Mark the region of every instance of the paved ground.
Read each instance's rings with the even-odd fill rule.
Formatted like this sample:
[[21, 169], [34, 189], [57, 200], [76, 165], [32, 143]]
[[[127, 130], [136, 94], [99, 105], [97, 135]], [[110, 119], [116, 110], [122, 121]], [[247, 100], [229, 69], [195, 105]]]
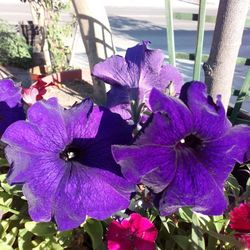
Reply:
[[[106, 8], [113, 34], [114, 43], [117, 49], [117, 53], [121, 54], [125, 53], [126, 48], [133, 46], [143, 39], [150, 40], [153, 48], [161, 48], [167, 56], [166, 48], [167, 44], [166, 37], [164, 0], [102, 0]], [[187, 52], [194, 52], [195, 48], [196, 30], [196, 22], [175, 21], [175, 33], [176, 51]], [[16, 23], [21, 20], [30, 20], [31, 18], [28, 4], [21, 3], [20, 0], [0, 0], [0, 17], [12, 23]], [[85, 67], [88, 63], [81, 37], [79, 32], [77, 32], [74, 54], [72, 64], [76, 67]], [[173, 9], [177, 12], [186, 12], [197, 13], [198, 9], [198, 0], [173, 0]], [[177, 66], [181, 71], [186, 81], [192, 80], [192, 62], [181, 60], [177, 62]], [[250, 34], [249, 29], [245, 29], [242, 44], [239, 54], [241, 56], [250, 57], [250, 44], [249, 46]], [[234, 86], [238, 88], [242, 83], [249, 67], [243, 66], [238, 66], [235, 73]], [[213, 32], [213, 25], [207, 25], [206, 28], [204, 43], [204, 53], [209, 54]], [[219, 0], [207, 0], [207, 14], [212, 15], [216, 15], [217, 8]], [[63, 20], [70, 20], [69, 14], [65, 14]], [[250, 101], [243, 107], [250, 110]]]

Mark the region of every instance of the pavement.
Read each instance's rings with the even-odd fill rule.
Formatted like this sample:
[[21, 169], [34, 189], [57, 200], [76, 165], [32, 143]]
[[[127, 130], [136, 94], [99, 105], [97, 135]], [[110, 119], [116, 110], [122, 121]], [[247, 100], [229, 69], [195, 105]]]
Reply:
[[[117, 50], [117, 54], [124, 55], [127, 48], [133, 46], [142, 40], [150, 40], [153, 48], [158, 48], [162, 50], [166, 56], [167, 62], [167, 47], [166, 30], [165, 7], [165, 0], [101, 0], [107, 11], [113, 36], [113, 40]], [[197, 22], [191, 22], [175, 20], [174, 24], [175, 28], [175, 43], [176, 51], [192, 53], [195, 51], [195, 45]], [[23, 3], [18, 0], [0, 0], [0, 18], [7, 20], [11, 23], [16, 23], [21, 20], [31, 20], [31, 16], [28, 3]], [[80, 34], [79, 29], [76, 36], [71, 64], [75, 67], [88, 67], [88, 62]], [[173, 10], [177, 12], [183, 12], [198, 13], [199, 0], [173, 0]], [[192, 74], [193, 62], [186, 60], [177, 60], [177, 67], [181, 72], [186, 82], [192, 80]], [[249, 44], [250, 36], [250, 29], [245, 29], [239, 55], [250, 58], [250, 48]], [[237, 66], [234, 79], [234, 87], [239, 89], [242, 84], [248, 69], [248, 66]], [[203, 53], [209, 54], [213, 33], [214, 25], [207, 24], [205, 30], [205, 36], [203, 49]], [[218, 6], [219, 0], [207, 0], [207, 15], [216, 15]], [[243, 108], [250, 111], [250, 102], [246, 102]], [[70, 20], [70, 16], [67, 12], [63, 17], [64, 20]], [[235, 102], [235, 98], [232, 98], [231, 102]]]

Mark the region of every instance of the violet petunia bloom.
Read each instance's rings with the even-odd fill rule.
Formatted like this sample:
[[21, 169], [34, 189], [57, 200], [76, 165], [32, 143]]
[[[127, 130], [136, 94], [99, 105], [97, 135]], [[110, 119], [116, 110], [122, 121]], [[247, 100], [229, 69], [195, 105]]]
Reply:
[[148, 103], [148, 96], [153, 87], [163, 92], [168, 89], [175, 94], [179, 94], [183, 81], [181, 75], [175, 67], [163, 63], [164, 59], [164, 54], [159, 50], [153, 50], [146, 47], [151, 43], [148, 41], [143, 41], [135, 46], [127, 49], [125, 57], [115, 55], [95, 65], [93, 69], [92, 74], [96, 77], [111, 85], [112, 86], [111, 90], [107, 93], [107, 105], [111, 110], [120, 114], [125, 119], [129, 119], [131, 115], [127, 110], [129, 110], [131, 101], [134, 101], [138, 106], [142, 103]]
[[142, 182], [152, 190], [160, 195], [159, 210], [162, 215], [168, 215], [174, 212], [181, 207], [188, 206], [192, 207], [194, 211], [209, 215], [218, 215], [223, 213], [227, 206], [227, 201], [224, 196], [224, 184], [236, 161], [241, 161], [244, 157], [245, 152], [249, 151], [250, 127], [239, 126], [232, 127], [226, 116], [225, 112], [219, 97], [215, 104], [211, 97], [207, 95], [205, 84], [200, 82], [192, 82], [184, 85], [181, 91], [180, 99], [174, 97], [166, 96], [154, 88], [150, 95], [149, 102], [153, 111], [152, 121], [132, 146], [113, 146], [112, 151], [115, 159], [121, 166], [122, 172], [127, 179], [135, 183]]
[[115, 162], [111, 153], [111, 145], [115, 143], [127, 144], [131, 143], [131, 129], [121, 117], [104, 108], [94, 107], [92, 101], [88, 99], [68, 110], [64, 110], [54, 97], [47, 101], [34, 103], [28, 110], [27, 120], [13, 123], [5, 132], [2, 139], [7, 144], [6, 155], [11, 167], [7, 179], [9, 184], [23, 183], [23, 191], [29, 206], [29, 213], [32, 219], [36, 222], [49, 221], [54, 218], [60, 230], [67, 230], [79, 226], [85, 219], [86, 215], [98, 219], [105, 219], [121, 209], [125, 209], [129, 205], [130, 193], [134, 187], [123, 178], [119, 167]]
[[10, 79], [3, 79], [5, 80], [0, 80], [0, 137], [8, 126], [14, 122], [18, 120], [24, 120], [25, 118], [25, 114], [22, 106], [21, 99], [22, 99], [21, 94], [21, 88], [17, 87], [14, 82]]

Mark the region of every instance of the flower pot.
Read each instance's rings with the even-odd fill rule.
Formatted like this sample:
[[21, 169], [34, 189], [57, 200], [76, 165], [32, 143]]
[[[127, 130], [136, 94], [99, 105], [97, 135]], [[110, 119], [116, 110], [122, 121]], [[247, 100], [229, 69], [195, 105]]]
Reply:
[[71, 106], [77, 102], [81, 102], [84, 98], [88, 97], [92, 97], [93, 93], [93, 89], [91, 77], [89, 69], [78, 69], [74, 70], [64, 71], [47, 75], [41, 78], [41, 80], [48, 84], [53, 83], [53, 85], [46, 88], [46, 93], [43, 98], [46, 99], [53, 97], [57, 97], [59, 104], [67, 108]]

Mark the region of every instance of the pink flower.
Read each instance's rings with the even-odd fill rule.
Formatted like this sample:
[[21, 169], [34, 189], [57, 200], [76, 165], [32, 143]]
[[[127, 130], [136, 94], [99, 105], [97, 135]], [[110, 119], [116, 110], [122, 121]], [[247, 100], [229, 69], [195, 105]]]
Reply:
[[114, 221], [109, 225], [107, 235], [107, 242], [108, 250], [154, 250], [155, 248], [155, 241], [157, 237], [157, 230], [152, 222], [146, 218], [137, 213], [133, 213], [128, 219], [124, 219], [121, 223], [117, 221]]
[[43, 96], [46, 92], [46, 88], [50, 86], [55, 85], [55, 84], [51, 82], [49, 84], [45, 82], [40, 79], [38, 79], [36, 83], [31, 85], [29, 88], [23, 88], [22, 91], [22, 95], [24, 102], [25, 102], [30, 105], [34, 104], [37, 101], [43, 99]]

